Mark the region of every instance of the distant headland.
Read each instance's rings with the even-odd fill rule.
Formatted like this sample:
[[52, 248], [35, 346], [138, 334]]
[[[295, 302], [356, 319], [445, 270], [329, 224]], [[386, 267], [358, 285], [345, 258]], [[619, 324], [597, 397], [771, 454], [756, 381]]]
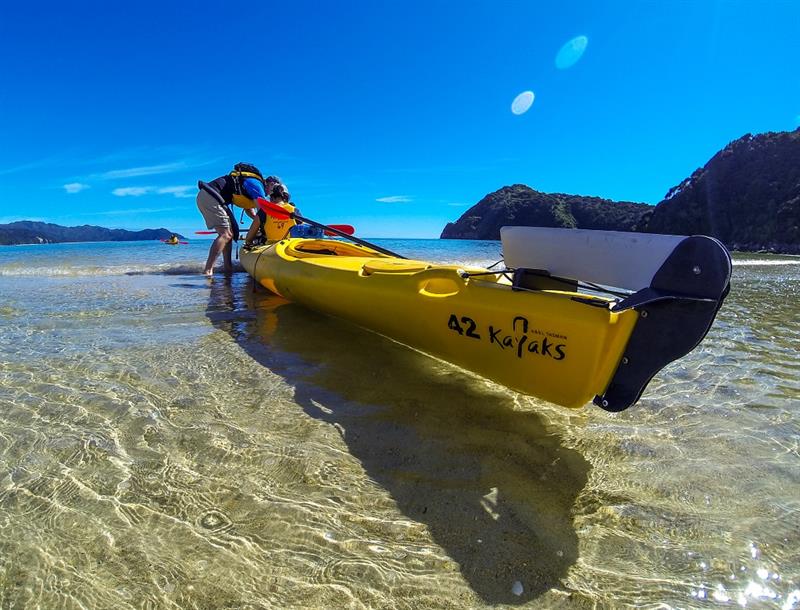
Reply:
[[180, 239], [186, 239], [182, 236], [164, 228], [133, 231], [118, 229], [110, 229], [97, 226], [87, 225], [72, 227], [66, 227], [55, 224], [31, 221], [19, 221], [7, 224], [0, 224], [0, 245], [34, 244], [76, 242], [161, 240], [167, 239], [174, 234], [178, 235]]
[[655, 206], [642, 203], [617, 201], [576, 195], [542, 193], [521, 184], [504, 187], [488, 195], [467, 211], [454, 223], [448, 223], [440, 237], [446, 239], [499, 239], [500, 227], [511, 225], [595, 229], [685, 235], [702, 234], [717, 238], [732, 250], [800, 254], [800, 128], [791, 132], [772, 132], [756, 135], [748, 134], [730, 143], [690, 176], [668, 191], [664, 199]]

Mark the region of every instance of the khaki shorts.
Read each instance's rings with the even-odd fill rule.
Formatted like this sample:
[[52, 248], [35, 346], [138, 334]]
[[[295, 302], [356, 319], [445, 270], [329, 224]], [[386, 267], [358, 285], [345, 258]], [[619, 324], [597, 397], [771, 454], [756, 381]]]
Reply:
[[201, 189], [196, 198], [197, 206], [205, 221], [208, 229], [220, 230], [232, 228], [227, 214], [223, 206], [209, 193]]

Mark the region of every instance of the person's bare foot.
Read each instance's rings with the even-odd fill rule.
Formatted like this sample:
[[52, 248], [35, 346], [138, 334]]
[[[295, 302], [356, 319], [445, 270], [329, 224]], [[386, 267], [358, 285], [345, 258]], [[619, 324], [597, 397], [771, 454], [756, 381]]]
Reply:
[[213, 275], [213, 269], [211, 270], [204, 270], [203, 273], [206, 277], [212, 277]]

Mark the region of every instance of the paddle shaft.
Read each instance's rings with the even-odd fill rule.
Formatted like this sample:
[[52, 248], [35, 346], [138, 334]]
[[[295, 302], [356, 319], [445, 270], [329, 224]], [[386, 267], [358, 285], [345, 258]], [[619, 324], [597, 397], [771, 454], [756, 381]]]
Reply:
[[[348, 235], [352, 235], [355, 231], [354, 227], [350, 225], [344, 224], [333, 224], [331, 225], [325, 225], [327, 229], [326, 233], [329, 235], [334, 235], [333, 231], [336, 230], [347, 233]], [[195, 231], [195, 234], [204, 235], [214, 235], [218, 233], [215, 231]], [[240, 229], [240, 235], [248, 232]]]

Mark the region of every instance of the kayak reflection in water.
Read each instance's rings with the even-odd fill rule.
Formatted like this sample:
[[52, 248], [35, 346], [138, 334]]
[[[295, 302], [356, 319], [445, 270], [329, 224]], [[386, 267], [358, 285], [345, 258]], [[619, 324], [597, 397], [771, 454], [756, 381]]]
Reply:
[[[370, 523], [376, 514], [374, 507], [391, 499], [390, 507], [377, 513], [405, 526], [380, 531], [381, 545], [404, 553], [413, 539], [414, 548], [442, 548], [439, 560], [456, 570], [483, 604], [519, 606], [545, 594], [565, 578], [578, 559], [578, 537], [572, 521], [591, 469], [583, 455], [562, 442], [560, 433], [527, 400], [374, 333], [318, 313], [253, 286], [245, 274], [210, 283], [207, 316], [215, 328], [227, 332], [247, 356], [262, 367], [263, 374], [248, 388], [247, 409], [286, 426], [285, 430], [314, 430], [314, 438], [324, 438], [326, 457], [324, 469], [302, 486], [270, 474], [273, 492], [301, 504], [311, 496], [323, 499], [324, 520], [348, 513], [356, 523]], [[306, 456], [296, 463], [312, 472], [320, 442], [291, 432], [284, 438]], [[363, 541], [376, 535], [366, 524], [354, 535]], [[354, 536], [349, 524], [330, 530], [336, 535]], [[297, 548], [314, 553], [314, 542], [300, 542]], [[276, 539], [277, 548], [288, 548], [297, 541]], [[267, 513], [253, 518], [268, 520]], [[300, 510], [295, 519], [305, 519]]]

